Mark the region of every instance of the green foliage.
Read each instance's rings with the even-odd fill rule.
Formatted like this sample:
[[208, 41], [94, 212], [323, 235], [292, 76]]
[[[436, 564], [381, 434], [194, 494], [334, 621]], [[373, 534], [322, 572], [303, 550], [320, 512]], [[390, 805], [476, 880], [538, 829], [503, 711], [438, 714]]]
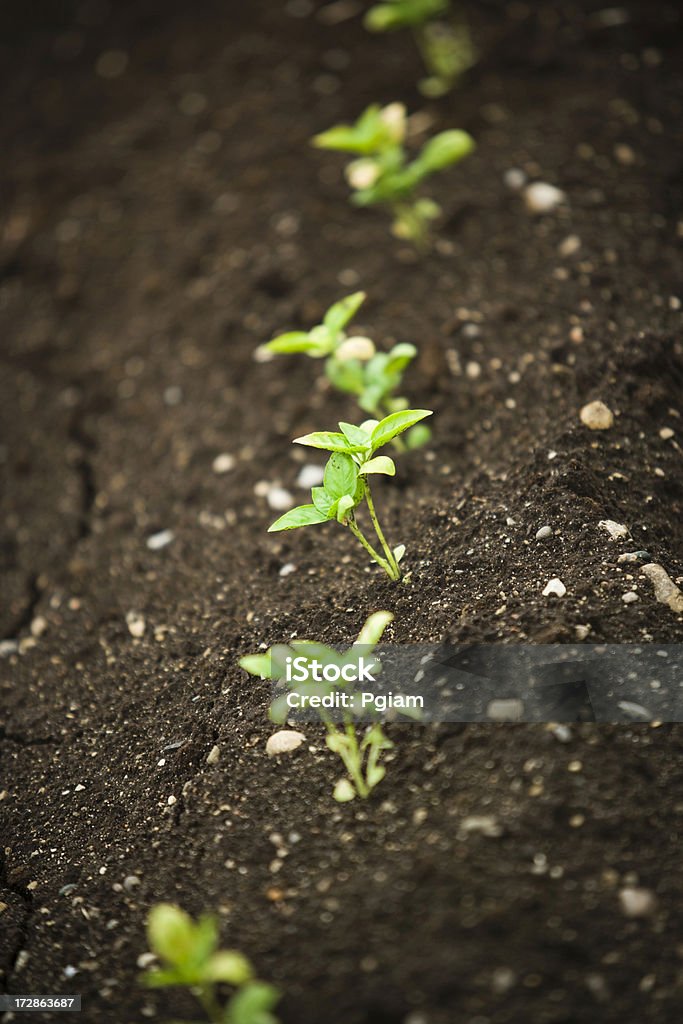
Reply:
[[[311, 488], [312, 503], [296, 507], [277, 519], [269, 528], [269, 532], [284, 531], [335, 520], [349, 529], [371, 556], [395, 582], [401, 579], [399, 562], [405, 550], [404, 546], [392, 549], [387, 543], [377, 517], [371, 492], [369, 477], [373, 475], [394, 476], [395, 464], [387, 455], [375, 456], [377, 451], [433, 413], [429, 410], [408, 410], [393, 412], [381, 420], [371, 419], [358, 426], [341, 421], [339, 433], [327, 431], [311, 433], [295, 439], [296, 443], [332, 453], [325, 468], [323, 486]], [[356, 519], [356, 510], [364, 501], [384, 555], [380, 555], [366, 539]]]
[[383, 204], [390, 208], [394, 216], [393, 231], [398, 237], [410, 239], [420, 248], [428, 243], [430, 222], [439, 215], [440, 209], [434, 201], [417, 195], [417, 188], [431, 175], [457, 163], [472, 151], [475, 143], [467, 132], [456, 130], [445, 131], [430, 139], [411, 161], [403, 146], [406, 133], [406, 110], [401, 103], [393, 103], [383, 108], [378, 105], [368, 107], [354, 125], [338, 125], [314, 137], [312, 141], [315, 146], [354, 154], [358, 157], [346, 166], [346, 177], [353, 190], [352, 201], [359, 206]]
[[450, 91], [464, 73], [476, 63], [477, 55], [467, 26], [464, 22], [446, 18], [451, 8], [450, 0], [385, 0], [369, 9], [364, 18], [365, 27], [371, 32], [386, 32], [404, 28], [411, 28], [429, 75], [419, 83], [422, 93], [431, 98], [441, 96]]
[[[342, 667], [358, 662], [358, 649], [361, 648], [365, 664], [371, 663], [371, 656], [384, 631], [393, 618], [391, 612], [379, 611], [369, 616], [353, 646], [343, 653], [319, 643], [304, 640], [294, 641], [291, 646], [277, 645], [264, 654], [242, 657], [239, 665], [251, 674], [285, 683], [289, 692], [304, 694], [314, 693], [322, 697], [349, 686], [342, 679], [338, 682], [298, 682], [286, 681], [286, 658], [306, 659], [307, 665], [315, 660], [324, 666], [332, 665]], [[323, 708], [317, 711], [327, 730], [326, 742], [329, 750], [337, 754], [344, 763], [348, 776], [339, 780], [334, 787], [334, 798], [341, 803], [359, 796], [365, 799], [385, 775], [385, 767], [380, 763], [383, 752], [392, 748], [393, 744], [384, 734], [379, 722], [374, 722], [360, 739], [357, 731], [355, 707], [344, 708], [341, 723], [332, 722]], [[281, 725], [288, 717], [287, 693], [275, 699], [271, 707], [270, 718]], [[372, 671], [377, 673], [381, 667], [378, 661], [372, 664]]]
[[[159, 903], [152, 908], [148, 916], [147, 929], [149, 946], [159, 959], [161, 966], [151, 968], [141, 979], [147, 986], [155, 988], [176, 987], [188, 987], [201, 1004], [212, 1024], [278, 1024], [277, 1019], [271, 1012], [280, 998], [278, 990], [272, 986], [255, 979], [249, 962], [240, 952], [219, 949], [219, 936], [217, 922], [213, 917], [204, 914], [196, 922], [184, 911], [173, 904]], [[216, 992], [216, 985], [230, 985], [235, 991], [227, 1001], [221, 1002]]]
[[[325, 368], [326, 376], [337, 390], [354, 395], [361, 409], [374, 418], [380, 419], [386, 414], [404, 409], [408, 406], [408, 400], [396, 394], [401, 385], [404, 372], [417, 354], [416, 346], [405, 343], [396, 344], [389, 352], [377, 352], [371, 339], [360, 336], [348, 337], [344, 330], [360, 307], [365, 298], [365, 292], [357, 292], [335, 303], [326, 313], [322, 324], [316, 325], [308, 332], [290, 332], [277, 336], [264, 347], [270, 351], [279, 354], [303, 353], [312, 358], [326, 358]], [[411, 431], [396, 447], [400, 450], [420, 447], [429, 440], [430, 431], [424, 426]]]

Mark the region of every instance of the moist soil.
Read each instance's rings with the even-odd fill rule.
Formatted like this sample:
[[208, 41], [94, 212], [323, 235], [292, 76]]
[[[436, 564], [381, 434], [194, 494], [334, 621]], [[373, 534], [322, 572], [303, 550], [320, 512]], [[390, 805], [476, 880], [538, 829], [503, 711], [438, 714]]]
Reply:
[[[355, 16], [338, 21], [298, 3], [145, 3], [120, 9], [92, 3], [16, 12], [3, 33], [3, 206], [0, 250], [2, 535], [2, 834], [0, 964], [8, 992], [82, 992], [84, 1023], [199, 1016], [189, 995], [146, 991], [137, 981], [147, 910], [161, 899], [220, 915], [224, 943], [241, 948], [281, 991], [284, 1024], [568, 1024], [679, 1021], [683, 986], [681, 837], [683, 733], [678, 725], [572, 725], [566, 734], [543, 725], [389, 726], [395, 744], [386, 778], [367, 802], [336, 805], [330, 791], [341, 770], [313, 724], [302, 747], [285, 757], [266, 757], [268, 690], [237, 667], [240, 655], [298, 636], [348, 644], [372, 610], [392, 610], [391, 642], [673, 643], [681, 639], [681, 616], [656, 601], [650, 582], [618, 555], [643, 549], [675, 579], [683, 575], [683, 476], [681, 465], [680, 221], [681, 25], [676, 4], [628, 2], [607, 25], [598, 2], [466, 5], [482, 58], [457, 91], [429, 104], [414, 89], [420, 65], [408, 36], [370, 37]], [[398, 476], [375, 495], [392, 541], [407, 544], [408, 583], [391, 585], [344, 531], [333, 526], [270, 536], [266, 486], [279, 485], [305, 501], [295, 478], [311, 454], [291, 447], [291, 437], [354, 417], [353, 405], [320, 382], [319, 364], [293, 359], [258, 363], [253, 350], [281, 328], [309, 326], [339, 296], [362, 287], [370, 296], [356, 323], [383, 343], [413, 341], [421, 351], [403, 386], [413, 405], [435, 409], [433, 444], [403, 457]], [[460, 126], [474, 134], [478, 150], [432, 185], [445, 213], [436, 248], [421, 260], [389, 234], [383, 213], [350, 208], [337, 155], [310, 150], [309, 136], [375, 101], [404, 100], [431, 131]], [[548, 216], [533, 216], [503, 177], [512, 167], [562, 188], [568, 200]], [[650, 890], [655, 901], [644, 917], [626, 917], [618, 893], [629, 884]], [[616, 417], [606, 432], [583, 427], [578, 410], [598, 398]], [[494, 834], [462, 831], [468, 816], [495, 818]], [[629, 527], [629, 537], [614, 541], [598, 523], [608, 518]], [[150, 551], [146, 539], [162, 529], [174, 532], [170, 545]], [[563, 599], [541, 593], [556, 575], [568, 589]], [[126, 615], [144, 618], [144, 635], [132, 636]], [[215, 457], [233, 455], [232, 471], [215, 473]]]

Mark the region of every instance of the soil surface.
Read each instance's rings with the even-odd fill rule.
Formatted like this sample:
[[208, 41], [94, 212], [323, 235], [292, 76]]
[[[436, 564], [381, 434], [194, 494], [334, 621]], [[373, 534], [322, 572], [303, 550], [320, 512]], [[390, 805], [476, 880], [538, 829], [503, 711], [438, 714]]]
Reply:
[[[340, 768], [314, 725], [295, 754], [266, 758], [268, 690], [237, 668], [240, 655], [299, 635], [348, 644], [372, 610], [393, 610], [392, 642], [675, 642], [681, 639], [681, 617], [655, 599], [651, 583], [618, 555], [643, 549], [679, 583], [683, 574], [682, 349], [680, 338], [681, 158], [674, 141], [683, 120], [683, 45], [677, 4], [628, 2], [607, 16], [600, 1], [466, 5], [482, 58], [457, 91], [426, 104], [413, 87], [422, 71], [408, 36], [369, 37], [345, 2], [322, 11], [302, 1], [142, 3], [64, 3], [15, 14], [0, 36], [4, 83], [0, 244], [0, 515], [2, 724], [0, 958], [6, 990], [15, 993], [82, 992], [84, 1024], [198, 1016], [189, 996], [148, 992], [137, 983], [146, 912], [160, 899], [221, 915], [224, 943], [241, 948], [281, 990], [283, 1024], [674, 1024], [683, 1000], [682, 729], [672, 726], [495, 726], [389, 727], [396, 744], [386, 778], [368, 802], [339, 806], [330, 797]], [[415, 406], [435, 409], [433, 444], [403, 458], [399, 476], [376, 489], [391, 540], [406, 543], [410, 582], [395, 587], [336, 526], [269, 536], [268, 486], [279, 485], [305, 501], [295, 478], [311, 454], [290, 447], [291, 437], [353, 418], [353, 405], [321, 384], [318, 364], [296, 359], [258, 363], [253, 350], [279, 330], [312, 325], [332, 301], [362, 286], [369, 295], [356, 324], [381, 342], [415, 341], [421, 353], [403, 388]], [[404, 100], [430, 130], [463, 127], [478, 141], [475, 155], [434, 181], [432, 192], [446, 210], [437, 248], [422, 261], [390, 235], [383, 213], [350, 208], [338, 156], [309, 149], [310, 136], [375, 101]], [[547, 216], [533, 216], [503, 177], [513, 167], [564, 190], [567, 201]], [[592, 432], [579, 421], [580, 408], [597, 398], [616, 416], [612, 429]], [[647, 914], [629, 918], [618, 895], [631, 885], [650, 891]], [[609, 519], [628, 526], [629, 537], [614, 541], [599, 523]], [[488, 834], [462, 826], [471, 815], [496, 819]], [[541, 593], [554, 576], [567, 586], [563, 599]], [[146, 540], [171, 529], [171, 543], [153, 551]], [[214, 472], [219, 454], [234, 456], [230, 472]]]

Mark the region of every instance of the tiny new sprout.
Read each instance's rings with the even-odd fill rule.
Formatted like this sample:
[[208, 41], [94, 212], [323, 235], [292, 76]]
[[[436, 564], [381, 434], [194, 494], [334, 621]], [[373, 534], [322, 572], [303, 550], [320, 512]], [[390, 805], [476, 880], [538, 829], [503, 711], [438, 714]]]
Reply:
[[[342, 719], [339, 725], [331, 719], [323, 707], [316, 709], [327, 730], [326, 742], [329, 750], [339, 755], [348, 773], [348, 778], [342, 778], [336, 783], [333, 794], [338, 802], [351, 801], [356, 795], [366, 799], [373, 788], [385, 777], [386, 769], [379, 763], [383, 751], [391, 749], [394, 745], [384, 734], [379, 722], [374, 722], [360, 741], [357, 733], [353, 706], [342, 708]], [[253, 675], [278, 681], [286, 679], [287, 658], [303, 659], [310, 666], [315, 662], [323, 666], [334, 665], [341, 669], [345, 666], [358, 664], [358, 649], [362, 649], [364, 661], [377, 673], [381, 666], [368, 660], [393, 616], [390, 612], [380, 611], [371, 615], [366, 621], [357, 639], [348, 651], [341, 653], [322, 644], [304, 640], [292, 642], [292, 646], [278, 645], [264, 653], [244, 657], [239, 661], [240, 666]], [[322, 697], [349, 686], [339, 674], [339, 681], [335, 683], [319, 681], [313, 686], [310, 681], [297, 685], [293, 682], [286, 682], [289, 691], [305, 694], [314, 693]], [[286, 693], [274, 699], [270, 712], [271, 719], [280, 725], [286, 721], [289, 711]], [[410, 711], [403, 711], [410, 717], [415, 717]]]
[[[379, 523], [369, 483], [370, 476], [377, 474], [395, 476], [395, 464], [389, 456], [374, 454], [382, 447], [426, 417], [432, 415], [431, 410], [405, 410], [391, 414], [380, 421], [368, 420], [358, 426], [340, 421], [340, 432], [315, 432], [295, 439], [295, 443], [327, 451], [332, 453], [325, 467], [323, 485], [311, 488], [312, 503], [293, 508], [275, 521], [269, 528], [269, 532], [284, 531], [335, 520], [349, 529], [375, 561], [395, 582], [401, 579], [399, 563], [405, 552], [405, 545], [390, 548]], [[356, 519], [356, 509], [364, 500], [366, 504], [368, 512], [384, 555], [379, 554], [365, 537]]]
[[477, 62], [477, 54], [466, 23], [461, 20], [443, 20], [442, 16], [448, 15], [451, 7], [450, 0], [385, 0], [369, 9], [364, 18], [365, 27], [371, 32], [388, 32], [407, 27], [411, 29], [429, 75], [419, 83], [421, 92], [431, 98], [439, 97], [450, 91], [464, 73]]
[[[278, 1024], [278, 1020], [271, 1012], [281, 996], [275, 987], [255, 979], [249, 962], [240, 952], [218, 949], [219, 936], [217, 923], [213, 917], [204, 915], [195, 921], [179, 907], [168, 903], [160, 903], [153, 907], [148, 916], [147, 931], [150, 948], [160, 961], [162, 966], [151, 968], [141, 979], [148, 987], [159, 988], [179, 986], [189, 988], [202, 1006], [211, 1024]], [[217, 985], [230, 985], [235, 991], [225, 1002], [220, 999], [216, 991]]]
[[429, 239], [429, 224], [442, 212], [434, 200], [416, 195], [417, 187], [433, 173], [440, 171], [460, 161], [472, 151], [474, 143], [469, 133], [458, 130], [445, 131], [428, 140], [414, 159], [410, 160], [403, 146], [406, 133], [406, 110], [402, 103], [393, 103], [383, 108], [378, 105], [368, 107], [354, 125], [338, 125], [314, 137], [312, 141], [316, 147], [356, 154], [357, 158], [347, 165], [346, 177], [353, 190], [352, 202], [360, 206], [387, 204], [395, 217], [392, 230], [397, 237], [411, 240], [420, 248], [426, 247]]
[[[303, 353], [314, 359], [325, 358], [326, 375], [336, 389], [355, 395], [361, 410], [378, 420], [389, 413], [405, 410], [408, 405], [408, 400], [395, 394], [401, 384], [404, 371], [417, 354], [416, 346], [406, 343], [398, 343], [388, 352], [377, 352], [371, 338], [359, 336], [348, 336], [345, 329], [367, 296], [359, 290], [332, 305], [323, 318], [323, 323], [315, 326], [309, 332], [299, 331], [289, 332], [278, 336], [264, 346], [267, 350], [280, 354]], [[392, 443], [400, 450], [419, 447], [427, 443], [431, 435], [426, 425], [419, 425], [406, 432], [405, 441], [397, 436]]]

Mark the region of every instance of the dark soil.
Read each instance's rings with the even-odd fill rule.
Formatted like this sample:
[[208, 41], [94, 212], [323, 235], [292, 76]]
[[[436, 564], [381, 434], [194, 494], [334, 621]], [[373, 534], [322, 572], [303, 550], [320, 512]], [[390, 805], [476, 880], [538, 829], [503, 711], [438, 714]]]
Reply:
[[[146, 912], [159, 899], [221, 914], [225, 943], [241, 947], [282, 990], [284, 1024], [674, 1024], [683, 1000], [682, 733], [679, 726], [576, 726], [565, 744], [546, 726], [399, 727], [388, 775], [368, 804], [336, 805], [329, 794], [340, 769], [313, 726], [306, 747], [280, 760], [265, 757], [268, 692], [236, 667], [239, 655], [298, 635], [350, 643], [369, 611], [391, 609], [391, 641], [576, 642], [578, 626], [590, 626], [587, 642], [677, 642], [682, 622], [618, 554], [643, 548], [676, 579], [683, 575], [680, 301], [682, 57], [680, 14], [675, 4], [626, 2], [624, 24], [601, 28], [598, 2], [466, 5], [483, 58], [458, 91], [427, 107], [412, 87], [421, 69], [407, 37], [370, 38], [355, 17], [334, 27], [281, 2], [166, 4], [145, 0], [124, 10], [92, 3], [15, 13], [2, 35], [4, 207], [0, 226], [1, 636], [19, 643], [3, 645], [0, 913], [0, 961], [10, 993], [82, 992], [82, 1022], [130, 1022], [193, 1013], [191, 998], [147, 992], [136, 983]], [[292, 490], [305, 453], [290, 448], [291, 437], [353, 417], [351, 405], [319, 384], [316, 365], [301, 360], [256, 363], [253, 349], [280, 328], [312, 324], [332, 301], [360, 286], [370, 294], [358, 322], [379, 339], [417, 342], [422, 355], [405, 383], [413, 404], [435, 409], [433, 446], [404, 458], [401, 475], [378, 494], [392, 540], [407, 543], [411, 581], [395, 587], [334, 526], [276, 536], [265, 533], [273, 514], [254, 485], [273, 480]], [[435, 128], [464, 127], [477, 138], [477, 153], [433, 185], [446, 214], [438, 249], [421, 262], [391, 237], [381, 212], [352, 210], [336, 156], [308, 149], [310, 135], [380, 99], [430, 111]], [[515, 166], [566, 191], [569, 204], [545, 218], [532, 217], [502, 176]], [[628, 883], [654, 890], [658, 906], [648, 918], [628, 919], [617, 894]], [[617, 415], [613, 429], [593, 433], [580, 424], [579, 408], [598, 397]], [[495, 815], [504, 833], [496, 838], [459, 832], [463, 816]], [[101, 53], [125, 50], [126, 72], [110, 80], [94, 71]], [[615, 543], [597, 523], [607, 518], [628, 525], [632, 537]], [[152, 552], [145, 539], [162, 528], [174, 530], [172, 544]], [[125, 621], [132, 610], [146, 618], [145, 636], [134, 640]], [[223, 451], [236, 456], [234, 471], [217, 476], [211, 463]], [[554, 575], [568, 587], [562, 600], [540, 593]], [[581, 240], [573, 256], [559, 246], [572, 234]], [[549, 542], [534, 539], [546, 523], [555, 531]], [[215, 743], [221, 761], [205, 764]]]

